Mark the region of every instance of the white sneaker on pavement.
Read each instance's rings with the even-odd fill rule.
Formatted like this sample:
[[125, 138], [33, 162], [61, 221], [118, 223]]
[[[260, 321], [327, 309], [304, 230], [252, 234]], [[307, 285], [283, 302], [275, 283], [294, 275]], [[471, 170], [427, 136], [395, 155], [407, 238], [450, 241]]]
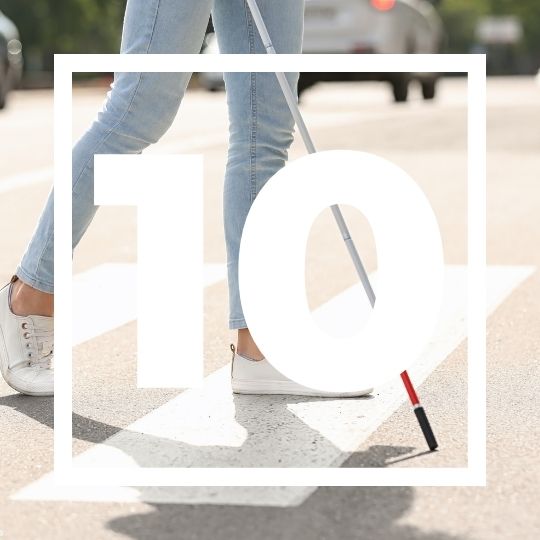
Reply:
[[350, 397], [358, 397], [370, 394], [374, 388], [369, 388], [351, 392], [329, 392], [308, 388], [287, 378], [273, 367], [266, 359], [258, 360], [251, 359], [237, 353], [235, 347], [231, 344], [232, 355], [231, 382], [233, 392], [239, 394], [281, 394], [320, 397], [333, 397], [337, 398]]
[[54, 380], [52, 367], [54, 334], [53, 317], [33, 315], [23, 316], [14, 314], [11, 309], [11, 292], [13, 283], [18, 279], [15, 275], [10, 282], [0, 290], [0, 370], [6, 382], [14, 389], [24, 394], [35, 396], [51, 396], [54, 392]]

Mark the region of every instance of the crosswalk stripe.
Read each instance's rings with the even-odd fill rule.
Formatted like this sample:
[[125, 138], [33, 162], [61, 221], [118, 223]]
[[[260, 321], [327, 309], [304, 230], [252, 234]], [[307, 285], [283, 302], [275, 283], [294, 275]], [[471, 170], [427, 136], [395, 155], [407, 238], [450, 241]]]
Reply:
[[44, 167], [44, 168], [36, 169], [2, 178], [0, 178], [0, 194], [6, 193], [11, 191], [31, 185], [47, 181], [53, 178], [53, 167]]
[[[146, 149], [144, 153], [157, 154], [180, 153], [198, 153], [211, 148], [227, 144], [227, 136], [225, 126], [222, 133], [212, 133], [197, 135], [193, 135], [188, 138], [184, 137], [172, 137], [165, 142], [152, 145]], [[47, 182], [53, 180], [54, 167], [42, 167], [0, 178], [0, 194], [6, 193], [32, 185]], [[341, 126], [376, 119], [387, 118], [389, 113], [369, 113], [366, 117], [366, 113], [353, 115], [349, 113], [317, 114], [311, 113], [310, 123], [315, 129], [320, 128]]]
[[[74, 466], [159, 467], [339, 467], [406, 399], [399, 377], [376, 389], [376, 397], [371, 399], [326, 400], [285, 396], [232, 396], [229, 384], [229, 365], [207, 376], [203, 388], [184, 392], [100, 444], [96, 445], [74, 458]], [[193, 487], [81, 488], [55, 486], [53, 475], [50, 473], [14, 494], [13, 498], [19, 500], [55, 500], [104, 501], [275, 506], [294, 506], [302, 503], [316, 488], [306, 487]], [[418, 360], [408, 371], [418, 386], [466, 338], [466, 267], [446, 267], [443, 311], [433, 337]], [[341, 331], [353, 313], [362, 312], [350, 328], [369, 315], [360, 284], [345, 291], [315, 311], [314, 315], [322, 326], [331, 331], [330, 324]], [[487, 316], [522, 282], [534, 271], [534, 267], [489, 267]]]
[[[209, 148], [227, 143], [226, 134], [218, 135], [213, 134], [209, 135], [195, 136], [188, 139], [182, 138], [173, 139], [166, 143], [153, 145], [146, 150], [146, 153], [158, 153], [162, 154], [171, 153], [197, 153]], [[5, 193], [36, 184], [52, 181], [54, 172], [53, 167], [44, 167], [4, 177], [0, 177], [0, 194]]]
[[[137, 265], [133, 263], [107, 263], [94, 267], [87, 271], [76, 274], [73, 285], [73, 346], [78, 345], [136, 319], [137, 313], [136, 291], [137, 281]], [[226, 264], [204, 264], [204, 286], [206, 287], [224, 279], [226, 275]], [[98, 312], [100, 317], [95, 317]]]

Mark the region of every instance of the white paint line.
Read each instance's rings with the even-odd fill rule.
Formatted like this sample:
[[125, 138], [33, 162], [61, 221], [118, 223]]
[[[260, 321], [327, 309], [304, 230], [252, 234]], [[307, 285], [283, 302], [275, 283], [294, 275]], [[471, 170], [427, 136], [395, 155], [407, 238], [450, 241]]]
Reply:
[[[137, 318], [136, 286], [137, 274], [137, 264], [108, 263], [97, 266], [74, 276], [73, 285], [73, 345], [75, 346], [121, 326]], [[207, 287], [226, 278], [226, 264], [204, 264], [204, 286]]]
[[10, 191], [51, 180], [53, 176], [53, 167], [44, 167], [46, 168], [35, 169], [30, 171], [9, 176], [0, 179], [0, 194], [6, 193]]
[[[181, 136], [148, 147], [144, 152], [150, 154], [159, 154], [200, 153], [210, 148], [221, 146], [227, 146], [229, 140], [225, 125], [222, 133], [215, 132], [187, 137]], [[0, 194], [44, 182], [53, 180], [53, 167], [45, 167], [11, 175], [0, 179]], [[345, 113], [331, 113], [312, 114], [311, 124], [314, 128], [337, 127], [353, 124], [359, 124], [368, 120], [389, 118], [392, 114], [378, 114], [368, 113], [368, 117], [364, 114], [353, 114]]]
[[[206, 149], [222, 144], [227, 145], [227, 134], [218, 135], [214, 134], [191, 137], [187, 139], [185, 137], [179, 138], [176, 143], [174, 139], [164, 144], [160, 144], [154, 145], [145, 150], [145, 153], [154, 154], [185, 153], [199, 153]], [[53, 167], [45, 167], [5, 177], [0, 179], [0, 194], [7, 193], [14, 190], [41, 183], [53, 180]]]
[[[122, 431], [74, 458], [74, 466], [167, 467], [322, 467], [339, 466], [407, 399], [399, 378], [377, 389], [374, 399], [323, 400], [288, 396], [233, 396], [230, 391], [228, 365], [208, 376], [202, 389], [186, 391], [132, 424]], [[15, 494], [12, 498], [19, 500], [54, 500], [208, 504], [271, 506], [293, 506], [301, 504], [315, 489], [302, 487], [156, 488], [75, 488], [57, 487], [50, 473]], [[466, 267], [451, 267], [446, 270], [444, 307], [434, 336], [422, 355], [409, 371], [417, 387], [466, 337]], [[487, 316], [522, 282], [536, 269], [530, 267], [489, 267]], [[350, 326], [351, 315], [358, 311], [362, 294], [358, 284], [319, 308], [314, 314], [320, 325]], [[360, 318], [369, 316], [364, 302]]]
[[[219, 136], [214, 133], [206, 135], [196, 136], [192, 136], [188, 138], [182, 137], [177, 140], [173, 139], [166, 143], [153, 145], [146, 149], [145, 153], [153, 154], [157, 153], [161, 154], [176, 153], [198, 153], [208, 148], [227, 143], [227, 136], [225, 132]], [[52, 182], [54, 167], [45, 167], [5, 177], [0, 179], [0, 194], [5, 193], [32, 185], [48, 181]]]
[[[210, 148], [228, 145], [228, 135], [225, 126], [222, 133], [211, 132], [211, 133], [186, 137], [182, 136], [172, 138], [166, 142], [152, 145], [146, 149], [145, 153], [153, 154], [186, 153], [200, 153]], [[333, 127], [338, 127], [353, 124], [359, 124], [369, 120], [389, 118], [392, 114], [386, 113], [376, 114], [372, 113], [352, 114], [344, 111], [343, 113], [310, 113], [312, 127], [316, 128]], [[53, 180], [53, 167], [44, 167], [0, 178], [0, 194], [5, 193], [32, 185]]]
[[[208, 135], [194, 136], [188, 138], [182, 137], [176, 141], [173, 139], [166, 143], [154, 145], [145, 150], [145, 153], [155, 154], [156, 153], [164, 154], [173, 153], [199, 153], [208, 148], [227, 144], [227, 136], [225, 131], [220, 136], [213, 133]], [[51, 167], [45, 167], [0, 178], [0, 194], [5, 193], [29, 186], [49, 181], [52, 183], [54, 169]]]

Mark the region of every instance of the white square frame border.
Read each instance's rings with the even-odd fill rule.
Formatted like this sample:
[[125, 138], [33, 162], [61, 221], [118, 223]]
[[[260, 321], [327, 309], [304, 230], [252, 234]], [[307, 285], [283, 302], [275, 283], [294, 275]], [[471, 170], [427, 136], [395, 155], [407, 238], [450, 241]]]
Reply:
[[109, 467], [84, 468], [73, 466], [72, 443], [72, 290], [71, 219], [72, 131], [72, 72], [252, 72], [253, 55], [111, 54], [68, 55], [56, 53], [54, 61], [54, 167], [55, 203], [54, 207], [55, 235], [55, 357], [63, 359], [56, 362], [54, 413], [54, 480], [61, 485], [82, 486], [486, 486], [486, 323], [486, 70], [485, 55], [257, 55], [256, 70], [260, 72], [290, 71], [321, 72], [425, 72], [468, 73], [468, 279], [468, 467], [454, 468], [148, 468], [132, 469]]

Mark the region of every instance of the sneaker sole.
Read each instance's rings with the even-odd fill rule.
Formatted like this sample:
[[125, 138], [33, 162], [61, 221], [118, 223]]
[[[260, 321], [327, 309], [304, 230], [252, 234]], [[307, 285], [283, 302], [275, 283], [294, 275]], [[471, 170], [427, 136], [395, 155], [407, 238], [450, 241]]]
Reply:
[[293, 383], [281, 381], [233, 380], [232, 381], [232, 391], [237, 394], [260, 395], [295, 395], [315, 397], [333, 397], [337, 398], [356, 397], [360, 397], [372, 394], [373, 388], [366, 389], [350, 392], [329, 392], [301, 387]]

